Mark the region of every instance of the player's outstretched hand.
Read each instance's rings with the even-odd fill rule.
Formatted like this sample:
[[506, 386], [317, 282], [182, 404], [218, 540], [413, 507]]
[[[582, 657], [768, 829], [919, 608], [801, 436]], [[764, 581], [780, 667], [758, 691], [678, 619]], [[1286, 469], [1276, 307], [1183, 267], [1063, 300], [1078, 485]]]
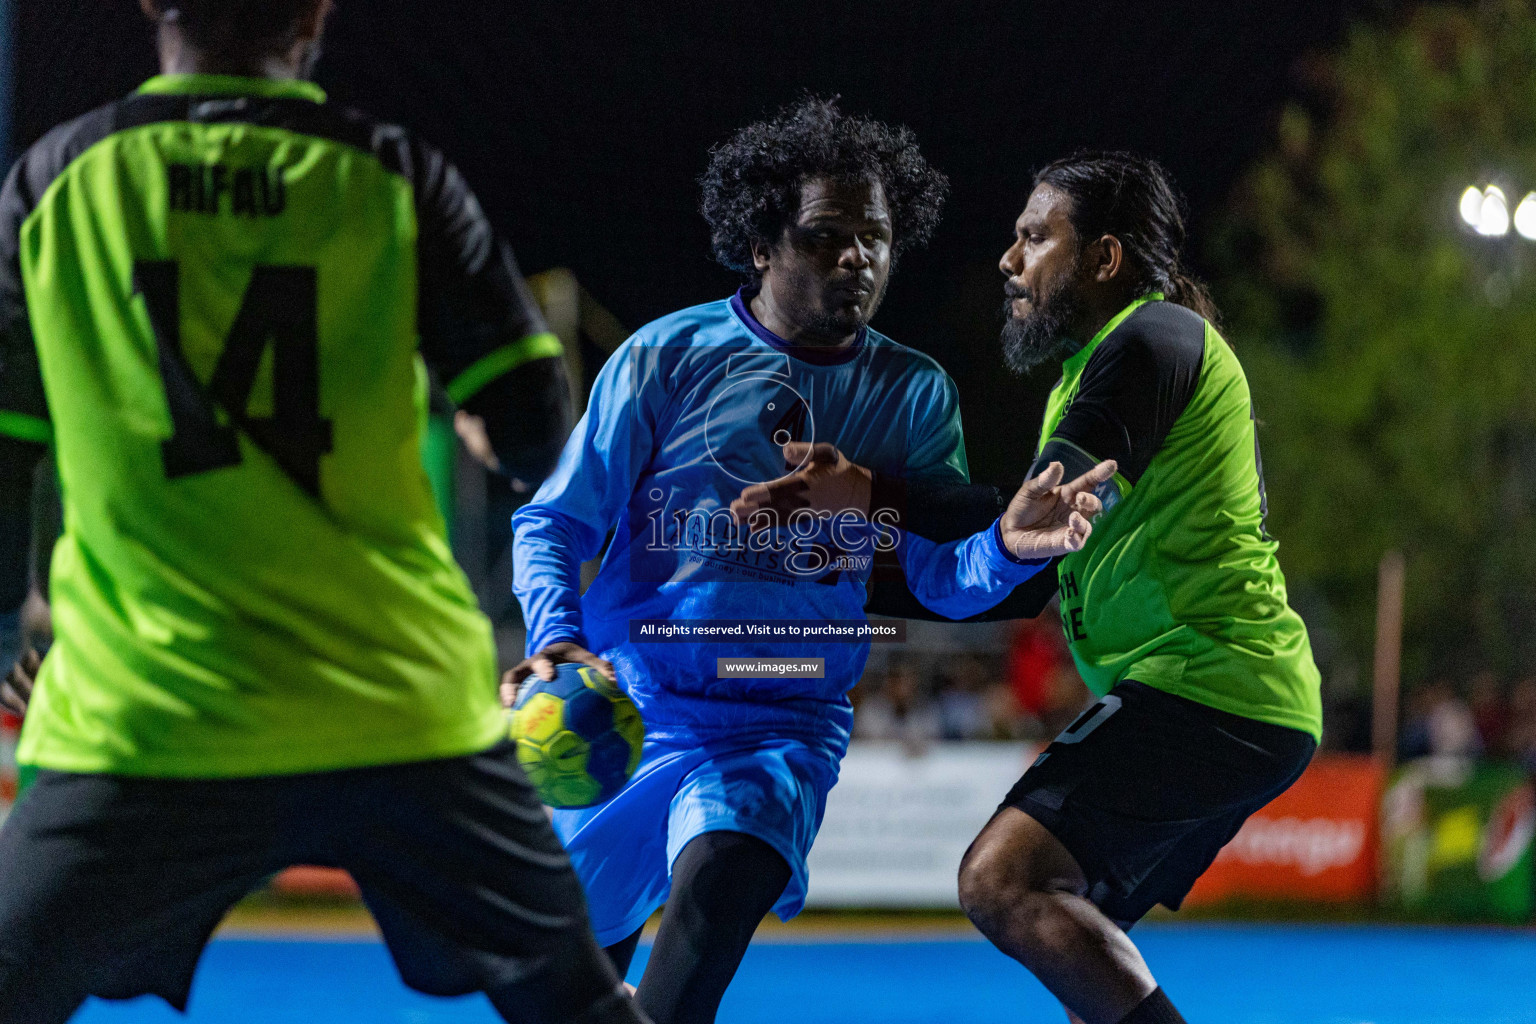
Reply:
[[0, 706], [16, 716], [24, 716], [32, 693], [34, 680], [41, 663], [41, 656], [33, 650], [29, 649], [24, 651], [19, 660], [13, 664], [4, 679], [0, 681]]
[[509, 707], [515, 702], [518, 689], [530, 675], [536, 675], [544, 681], [553, 681], [556, 676], [556, 665], [563, 663], [575, 663], [588, 665], [616, 684], [617, 680], [616, 671], [611, 663], [597, 656], [578, 644], [570, 641], [558, 641], [547, 646], [504, 673], [500, 687], [500, 696], [504, 706]]
[[1064, 469], [1060, 462], [1052, 462], [1039, 475], [1026, 481], [1010, 502], [1001, 519], [1001, 533], [1004, 544], [1015, 557], [1023, 559], [1053, 558], [1081, 550], [1092, 531], [1091, 518], [1102, 510], [1102, 504], [1092, 491], [1115, 475], [1117, 464], [1109, 459], [1071, 482], [1062, 484]]
[[744, 489], [730, 507], [736, 520], [752, 526], [752, 515], [767, 510], [784, 517], [801, 510], [830, 514], [852, 511], [860, 516], [868, 517], [871, 495], [872, 474], [869, 470], [850, 461], [834, 446], [828, 443], [791, 442], [782, 446], [786, 465], [799, 467], [796, 471], [768, 483], [754, 485]]

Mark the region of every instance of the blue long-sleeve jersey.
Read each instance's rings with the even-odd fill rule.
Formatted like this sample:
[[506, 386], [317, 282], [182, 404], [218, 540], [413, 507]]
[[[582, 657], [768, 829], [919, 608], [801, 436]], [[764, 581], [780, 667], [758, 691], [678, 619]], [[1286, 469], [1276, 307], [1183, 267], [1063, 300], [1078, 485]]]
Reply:
[[[694, 620], [863, 620], [867, 581], [876, 545], [897, 545], [919, 598], [940, 613], [960, 618], [992, 606], [1031, 573], [1001, 555], [993, 531], [941, 547], [862, 520], [802, 521], [751, 535], [734, 523], [727, 508], [745, 487], [786, 473], [781, 447], [788, 440], [831, 442], [858, 464], [903, 476], [965, 482], [968, 476], [955, 386], [935, 361], [868, 329], [844, 350], [828, 351], [792, 346], [761, 327], [740, 295], [684, 310], [646, 325], [615, 352], [597, 378], [590, 401], [552, 476], [514, 517], [514, 590], [525, 612], [530, 654], [557, 640], [574, 640], [611, 661], [654, 736], [699, 741], [749, 730], [811, 736], [842, 749], [852, 722], [847, 693], [862, 672], [869, 644], [732, 638], [730, 644], [657, 642], [632, 634], [631, 622]], [[826, 675], [821, 679], [717, 678], [716, 657], [824, 658]], [[595, 582], [580, 595], [579, 564], [596, 556], [613, 534]]]

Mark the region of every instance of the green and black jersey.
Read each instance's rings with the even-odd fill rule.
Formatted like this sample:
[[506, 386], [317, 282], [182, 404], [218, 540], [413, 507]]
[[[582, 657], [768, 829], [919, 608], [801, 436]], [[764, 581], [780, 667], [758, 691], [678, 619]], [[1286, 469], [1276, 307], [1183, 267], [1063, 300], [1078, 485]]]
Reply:
[[502, 733], [491, 631], [449, 550], [421, 458], [428, 364], [461, 402], [520, 366], [559, 355], [513, 262], [456, 169], [408, 133], [334, 108], [313, 84], [211, 76], [159, 76], [128, 97], [55, 129], [19, 159], [0, 196], [0, 433], [55, 445], [65, 507], [65, 529], [53, 557], [51, 596], [56, 634], [25, 723], [18, 759], [36, 768], [160, 777], [233, 777], [303, 772], [461, 755], [491, 746]]
[[1114, 458], [1120, 466], [1108, 500], [1083, 550], [1064, 557], [1057, 570], [1062, 623], [1079, 669], [1091, 689], [1099, 695], [1130, 678], [1223, 711], [1321, 736], [1320, 680], [1304, 625], [1289, 605], [1274, 541], [1265, 531], [1266, 502], [1248, 384], [1237, 357], [1212, 326], [1192, 311], [1153, 295], [1125, 309], [1068, 361], [1047, 405], [1039, 456], [1075, 468]]
[[[1061, 619], [1076, 662], [1091, 691], [1100, 696], [1128, 678], [1227, 712], [1321, 736], [1320, 680], [1304, 624], [1290, 607], [1274, 541], [1264, 530], [1265, 494], [1249, 389], [1239, 361], [1214, 328], [1197, 314], [1154, 293], [1125, 309], [1063, 364], [1063, 375], [1049, 397], [1036, 466], [1061, 460], [1070, 479], [1104, 459], [1116, 459], [1119, 473], [1100, 493], [1106, 503], [1083, 550], [1062, 558], [1054, 573], [1043, 572], [982, 619], [1037, 615], [1054, 582], [1059, 590]], [[964, 536], [999, 514], [1007, 497], [990, 488], [925, 488], [876, 477], [874, 505], [903, 509], [903, 527], [942, 542]]]

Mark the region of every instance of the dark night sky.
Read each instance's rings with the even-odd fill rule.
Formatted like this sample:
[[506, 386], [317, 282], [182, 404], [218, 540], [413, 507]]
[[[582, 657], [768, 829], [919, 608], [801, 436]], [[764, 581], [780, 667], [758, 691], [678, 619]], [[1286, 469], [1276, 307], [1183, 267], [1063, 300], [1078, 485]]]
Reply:
[[[1191, 200], [1196, 242], [1242, 170], [1266, 145], [1278, 106], [1298, 91], [1297, 61], [1337, 41], [1361, 3], [1277, 0], [1239, 2], [813, 2], [628, 4], [579, 2], [507, 3], [494, 0], [340, 0], [317, 76], [334, 97], [419, 130], [455, 158], [516, 247], [526, 271], [570, 265], [592, 294], [630, 327], [685, 305], [723, 296], [736, 280], [710, 261], [694, 183], [712, 143], [805, 90], [842, 95], [845, 108], [912, 125], [931, 161], [952, 177], [952, 197], [944, 223], [929, 250], [910, 254], [899, 270], [876, 327], [939, 358], [959, 383], [974, 471], [979, 479], [1013, 480], [1026, 468], [1047, 379], [1013, 380], [1001, 368], [996, 343], [1001, 277], [995, 268], [1036, 166], [1080, 146], [1108, 146], [1146, 151], [1164, 162]], [[55, 123], [127, 91], [154, 70], [152, 34], [131, 0], [19, 0], [16, 142], [24, 145]]]

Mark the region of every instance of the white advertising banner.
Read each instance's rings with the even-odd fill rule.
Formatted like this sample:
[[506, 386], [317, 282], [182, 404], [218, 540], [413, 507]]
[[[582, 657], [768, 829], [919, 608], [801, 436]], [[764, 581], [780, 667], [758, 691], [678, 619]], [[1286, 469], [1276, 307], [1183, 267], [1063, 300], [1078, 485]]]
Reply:
[[843, 763], [839, 783], [830, 793], [825, 819], [809, 858], [808, 906], [821, 907], [957, 908], [956, 878], [961, 856], [1040, 748], [1029, 743], [934, 743], [915, 755], [901, 743], [854, 742]]

